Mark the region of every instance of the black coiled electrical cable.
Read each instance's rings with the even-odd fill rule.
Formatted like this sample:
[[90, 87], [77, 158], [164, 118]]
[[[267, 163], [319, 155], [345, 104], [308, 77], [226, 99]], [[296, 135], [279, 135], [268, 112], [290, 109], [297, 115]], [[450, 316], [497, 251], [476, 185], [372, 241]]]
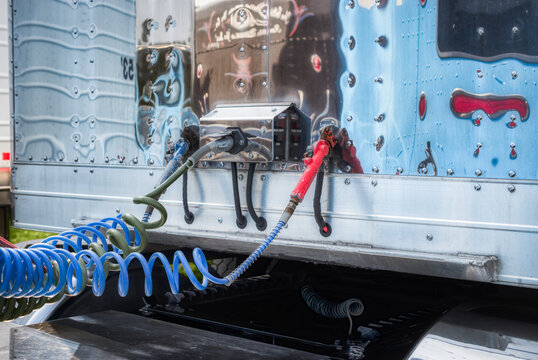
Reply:
[[325, 237], [330, 236], [332, 232], [332, 228], [324, 219], [321, 212], [321, 196], [323, 185], [324, 176], [324, 172], [321, 168], [317, 174], [316, 183], [313, 204], [315, 219], [317, 224], [319, 228], [320, 234]]
[[247, 224], [247, 218], [243, 215], [240, 202], [239, 190], [238, 181], [237, 167], [237, 163], [233, 162], [231, 164], [231, 169], [233, 189], [234, 203], [236, 215], [236, 224], [240, 229], [244, 229]]
[[255, 162], [248, 165], [249, 166], [247, 178], [247, 186], [246, 190], [247, 204], [248, 211], [253, 220], [255, 221], [257, 229], [260, 231], [264, 231], [267, 226], [267, 222], [265, 218], [257, 215], [253, 205], [252, 196], [252, 190], [254, 174], [256, 166]]
[[194, 214], [189, 210], [188, 199], [188, 179], [187, 172], [183, 173], [182, 200], [185, 216], [184, 214], [184, 219], [187, 224], [192, 224], [194, 220]]
[[349, 334], [352, 332], [352, 316], [358, 316], [362, 314], [364, 310], [364, 306], [361, 300], [356, 298], [353, 298], [337, 303], [332, 302], [318, 295], [311, 286], [306, 285], [301, 288], [302, 296], [305, 302], [310, 309], [319, 315], [330, 318], [339, 319], [343, 319], [348, 318], [350, 323]]

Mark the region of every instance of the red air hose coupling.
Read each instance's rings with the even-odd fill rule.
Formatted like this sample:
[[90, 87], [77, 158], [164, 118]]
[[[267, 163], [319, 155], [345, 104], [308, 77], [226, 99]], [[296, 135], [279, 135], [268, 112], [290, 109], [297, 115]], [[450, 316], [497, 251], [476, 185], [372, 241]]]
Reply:
[[291, 197], [297, 199], [298, 203], [302, 201], [319, 170], [323, 163], [324, 158], [329, 154], [330, 144], [325, 140], [321, 140], [316, 143], [312, 158], [305, 158], [304, 161], [306, 168], [303, 173], [295, 188], [291, 193]]

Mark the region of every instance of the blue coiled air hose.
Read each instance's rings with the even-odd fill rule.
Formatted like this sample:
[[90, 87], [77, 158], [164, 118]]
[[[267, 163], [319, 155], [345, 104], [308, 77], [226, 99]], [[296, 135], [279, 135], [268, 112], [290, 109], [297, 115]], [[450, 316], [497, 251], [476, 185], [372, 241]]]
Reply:
[[[129, 284], [128, 268], [134, 260], [141, 265], [145, 278], [145, 295], [151, 296], [153, 288], [151, 272], [158, 261], [163, 267], [173, 293], [179, 293], [180, 264], [193, 285], [200, 290], [205, 289], [210, 282], [229, 285], [239, 277], [257, 260], [286, 224], [298, 203], [292, 199], [274, 229], [265, 240], [249, 257], [227, 276], [223, 278], [216, 277], [209, 272], [209, 265], [202, 250], [198, 248], [193, 250], [193, 258], [197, 268], [203, 277], [201, 283], [196, 277], [184, 253], [178, 249], [173, 255], [172, 267], [165, 255], [159, 252], [152, 254], [147, 260], [141, 253], [147, 245], [147, 229], [155, 229], [165, 224], [167, 217], [167, 212], [163, 205], [156, 200], [166, 189], [201, 158], [210, 152], [216, 153], [230, 150], [233, 143], [228, 137], [203, 146], [156, 188], [145, 196], [132, 199], [135, 204], [144, 204], [160, 213], [160, 220], [148, 222], [149, 216], [142, 221], [130, 214], [125, 214], [84, 225], [48, 238], [26, 249], [0, 248], [0, 321], [9, 320], [25, 315], [47, 303], [58, 301], [64, 295], [75, 296], [81, 293], [86, 286], [91, 286], [95, 296], [103, 295], [107, 276], [110, 271], [119, 271], [118, 288], [119, 296], [127, 296]], [[110, 243], [113, 251], [108, 251]], [[134, 236], [129, 232], [132, 227]], [[64, 246], [56, 247], [60, 242]]]

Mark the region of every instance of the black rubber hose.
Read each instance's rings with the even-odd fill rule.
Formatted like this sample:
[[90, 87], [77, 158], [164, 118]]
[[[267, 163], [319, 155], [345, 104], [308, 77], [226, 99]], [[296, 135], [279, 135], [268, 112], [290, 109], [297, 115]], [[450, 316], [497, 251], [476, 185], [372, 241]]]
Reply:
[[313, 203], [315, 219], [318, 225], [321, 236], [327, 237], [331, 235], [332, 229], [330, 225], [324, 219], [321, 213], [321, 194], [323, 186], [324, 174], [324, 170], [320, 169], [317, 175], [316, 184]]
[[231, 163], [231, 168], [233, 188], [234, 201], [236, 216], [236, 222], [237, 226], [241, 229], [245, 228], [247, 224], [247, 219], [242, 213], [240, 201], [238, 181], [237, 166], [238, 165], [234, 162]]
[[249, 166], [247, 178], [247, 186], [246, 190], [247, 192], [247, 205], [249, 213], [252, 218], [255, 222], [258, 230], [263, 232], [267, 227], [267, 221], [262, 217], [258, 217], [254, 208], [252, 198], [252, 190], [254, 174], [256, 165], [255, 163], [251, 163]]
[[192, 224], [194, 220], [194, 216], [192, 212], [189, 210], [188, 201], [188, 178], [187, 176], [188, 172], [185, 172], [183, 176], [182, 198], [184, 211], [185, 215], [184, 214], [184, 219], [187, 224]]

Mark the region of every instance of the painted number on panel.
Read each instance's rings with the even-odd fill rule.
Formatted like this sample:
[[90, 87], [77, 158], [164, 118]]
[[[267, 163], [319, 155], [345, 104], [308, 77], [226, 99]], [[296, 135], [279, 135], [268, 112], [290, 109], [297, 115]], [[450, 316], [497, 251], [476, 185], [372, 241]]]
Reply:
[[131, 59], [125, 58], [127, 57], [122, 57], [121, 60], [122, 69], [123, 73], [123, 76], [125, 80], [133, 80], [134, 76], [134, 63], [132, 57]]

